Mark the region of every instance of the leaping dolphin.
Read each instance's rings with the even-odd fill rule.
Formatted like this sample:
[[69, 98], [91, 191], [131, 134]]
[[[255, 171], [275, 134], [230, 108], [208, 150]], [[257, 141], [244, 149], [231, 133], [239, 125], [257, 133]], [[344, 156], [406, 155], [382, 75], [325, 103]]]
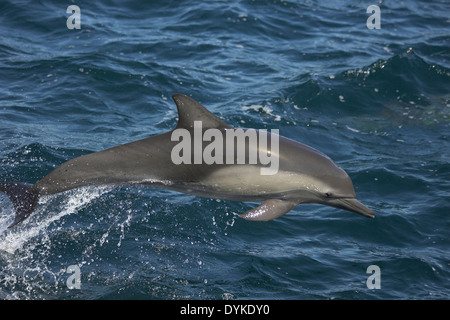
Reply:
[[[203, 162], [173, 163], [173, 150], [180, 143], [172, 137], [175, 130], [195, 131], [196, 123], [201, 123], [203, 132], [211, 128], [224, 134], [233, 128], [211, 113], [199, 103], [191, 98], [177, 93], [173, 97], [178, 110], [178, 124], [172, 131], [83, 156], [65, 162], [33, 185], [25, 183], [12, 182], [0, 183], [0, 190], [8, 195], [16, 210], [15, 219], [10, 228], [25, 220], [34, 210], [40, 197], [53, 194], [88, 185], [140, 185], [168, 189], [198, 196], [239, 201], [254, 201], [263, 202], [259, 206], [239, 215], [244, 219], [256, 221], [267, 221], [280, 217], [300, 203], [317, 203], [355, 212], [367, 217], [373, 218], [375, 213], [357, 200], [351, 179], [344, 170], [339, 167], [326, 155], [308, 146], [277, 135], [278, 151], [264, 150], [277, 160], [278, 167], [275, 174], [262, 175], [260, 169], [265, 166], [260, 163], [217, 163], [207, 164]], [[267, 148], [247, 144], [244, 150]], [[201, 146], [206, 145], [204, 140]], [[193, 154], [196, 149], [192, 147]]]

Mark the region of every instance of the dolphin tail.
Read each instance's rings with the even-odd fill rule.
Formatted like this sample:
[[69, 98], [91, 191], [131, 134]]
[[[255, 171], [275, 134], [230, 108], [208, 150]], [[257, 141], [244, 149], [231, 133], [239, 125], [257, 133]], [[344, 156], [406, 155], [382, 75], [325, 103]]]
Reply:
[[0, 183], [0, 191], [6, 193], [9, 197], [15, 208], [16, 212], [14, 222], [7, 228], [11, 228], [24, 220], [32, 213], [38, 202], [39, 197], [39, 193], [35, 190], [31, 188], [32, 186], [31, 184], [23, 183]]

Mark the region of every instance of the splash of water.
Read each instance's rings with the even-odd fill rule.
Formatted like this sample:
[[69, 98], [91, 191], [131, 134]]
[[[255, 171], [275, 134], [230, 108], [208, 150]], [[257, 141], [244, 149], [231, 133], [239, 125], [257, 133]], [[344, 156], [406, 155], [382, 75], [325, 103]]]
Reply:
[[44, 197], [40, 199], [39, 206], [33, 215], [39, 218], [39, 221], [34, 222], [30, 219], [22, 224], [10, 230], [6, 228], [13, 220], [14, 211], [12, 205], [3, 207], [0, 213], [0, 250], [12, 254], [23, 247], [27, 242], [43, 233], [53, 222], [57, 221], [66, 216], [76, 212], [103, 194], [113, 190], [108, 186], [96, 187], [89, 186], [69, 191], [65, 193], [65, 201], [61, 206], [63, 209], [55, 214], [55, 212], [48, 212], [53, 196]]

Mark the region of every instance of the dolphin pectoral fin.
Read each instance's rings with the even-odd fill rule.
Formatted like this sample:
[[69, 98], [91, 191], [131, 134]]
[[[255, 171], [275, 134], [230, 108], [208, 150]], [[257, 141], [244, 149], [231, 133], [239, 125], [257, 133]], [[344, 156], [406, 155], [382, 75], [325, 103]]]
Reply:
[[259, 206], [238, 216], [247, 220], [256, 221], [269, 221], [277, 218], [287, 213], [293, 208], [301, 202], [297, 201], [294, 201], [275, 199], [270, 199], [265, 201]]

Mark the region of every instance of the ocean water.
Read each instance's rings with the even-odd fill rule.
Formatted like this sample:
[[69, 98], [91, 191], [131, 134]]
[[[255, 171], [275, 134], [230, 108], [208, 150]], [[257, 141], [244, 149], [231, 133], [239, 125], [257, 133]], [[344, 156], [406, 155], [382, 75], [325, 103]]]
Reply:
[[[0, 4], [0, 182], [18, 181], [34, 183], [68, 159], [171, 130], [177, 123], [177, 112], [170, 95], [178, 92], [191, 96], [233, 126], [279, 130], [280, 134], [311, 146], [327, 154], [351, 176], [359, 200], [374, 210], [376, 219], [320, 205], [300, 205], [281, 218], [268, 222], [250, 222], [236, 217], [257, 204], [216, 200], [157, 189], [133, 187], [109, 188], [99, 186], [87, 187], [40, 199], [35, 213], [15, 229], [6, 229], [13, 218], [13, 206], [5, 195], [0, 193], [0, 299], [410, 299], [450, 299], [450, 130], [450, 3], [446, 1], [235, 1], [25, 1], [1, 0]], [[65, 11], [70, 4], [80, 7], [81, 29], [68, 29], [66, 22], [72, 14]], [[381, 29], [368, 29], [368, 5], [379, 5]], [[81, 287], [74, 286], [78, 274]]]

